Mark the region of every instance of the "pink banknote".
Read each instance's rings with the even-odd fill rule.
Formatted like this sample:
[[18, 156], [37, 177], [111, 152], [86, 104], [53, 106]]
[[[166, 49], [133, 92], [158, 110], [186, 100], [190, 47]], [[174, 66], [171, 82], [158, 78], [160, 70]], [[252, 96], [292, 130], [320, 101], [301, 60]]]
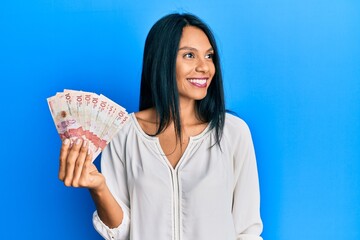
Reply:
[[73, 141], [80, 137], [89, 142], [89, 147], [93, 153], [93, 161], [98, 156], [111, 140], [128, 120], [129, 118], [126, 109], [104, 96], [89, 92], [79, 91], [66, 89], [63, 92], [59, 92], [55, 95], [47, 99], [51, 114], [57, 130], [62, 140], [68, 138]]

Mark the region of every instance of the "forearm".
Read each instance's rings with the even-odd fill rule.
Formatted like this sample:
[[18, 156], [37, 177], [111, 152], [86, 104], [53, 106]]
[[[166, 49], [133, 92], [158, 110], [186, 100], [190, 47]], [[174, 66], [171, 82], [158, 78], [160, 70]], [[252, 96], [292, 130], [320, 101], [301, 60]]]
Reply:
[[115, 228], [119, 226], [122, 222], [123, 218], [123, 211], [119, 204], [117, 202], [112, 194], [106, 184], [100, 190], [96, 190], [90, 189], [90, 193], [94, 202], [96, 206], [98, 215], [102, 222], [110, 228]]

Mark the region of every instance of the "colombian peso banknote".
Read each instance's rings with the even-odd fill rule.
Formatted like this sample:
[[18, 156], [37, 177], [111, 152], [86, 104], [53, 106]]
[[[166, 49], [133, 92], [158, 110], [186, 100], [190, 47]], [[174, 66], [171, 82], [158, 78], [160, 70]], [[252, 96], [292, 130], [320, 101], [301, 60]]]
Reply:
[[93, 154], [93, 161], [97, 157], [116, 134], [128, 120], [129, 118], [128, 114], [124, 108], [103, 95], [99, 95], [95, 93], [65, 89], [63, 92], [59, 92], [47, 99], [48, 105], [54, 122], [61, 139], [69, 138], [72, 142], [79, 138], [89, 141], [89, 147]]

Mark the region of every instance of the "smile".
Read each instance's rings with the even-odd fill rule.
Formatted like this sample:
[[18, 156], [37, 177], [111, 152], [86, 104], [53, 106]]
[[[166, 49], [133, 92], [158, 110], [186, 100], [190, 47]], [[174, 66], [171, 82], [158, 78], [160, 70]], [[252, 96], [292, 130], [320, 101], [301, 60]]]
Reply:
[[205, 78], [193, 78], [191, 79], [187, 79], [191, 84], [197, 87], [202, 88], [207, 87], [207, 80], [209, 79]]

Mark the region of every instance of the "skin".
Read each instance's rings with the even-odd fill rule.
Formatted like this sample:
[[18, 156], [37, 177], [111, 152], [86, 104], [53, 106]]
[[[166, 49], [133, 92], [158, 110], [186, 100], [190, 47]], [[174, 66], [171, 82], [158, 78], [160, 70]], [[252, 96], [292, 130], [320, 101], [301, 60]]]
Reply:
[[[175, 168], [177, 164], [184, 152], [188, 144], [190, 136], [194, 136], [200, 134], [206, 127], [208, 123], [203, 122], [197, 119], [195, 112], [195, 101], [203, 98], [207, 95], [207, 90], [215, 73], [215, 67], [212, 59], [213, 49], [207, 37], [202, 30], [191, 26], [186, 26], [183, 30], [179, 45], [179, 49], [176, 61], [176, 75], [179, 94], [180, 112], [183, 139], [179, 142], [176, 137], [172, 122], [158, 137], [162, 148], [171, 166]], [[88, 146], [88, 142], [78, 138], [72, 145], [69, 139], [65, 139], [61, 147], [60, 156], [59, 179], [64, 182], [65, 186], [72, 187], [79, 187], [88, 188], [95, 203], [100, 218], [108, 227], [113, 228], [117, 227], [121, 224], [123, 217], [123, 211], [109, 190], [104, 177], [92, 162], [92, 155], [89, 151]], [[149, 134], [154, 134], [158, 128], [155, 109], [151, 108], [136, 113], [137, 120], [144, 131]]]
[[77, 187], [88, 188], [95, 204], [100, 218], [105, 224], [111, 228], [115, 228], [121, 224], [123, 217], [123, 211], [114, 198], [107, 186], [104, 176], [100, 173], [92, 162], [92, 154], [88, 148], [88, 142], [78, 138], [74, 143], [70, 144], [70, 139], [65, 139], [63, 142], [60, 153], [60, 158], [59, 179], [64, 182], [65, 186], [72, 187]]
[[[182, 134], [183, 138], [181, 144], [176, 138], [173, 124], [171, 124], [158, 136], [161, 146], [171, 165], [175, 168], [177, 164], [184, 152], [188, 144], [190, 136], [194, 136], [199, 134], [206, 128], [207, 124], [197, 119], [195, 111], [195, 101], [202, 99], [206, 96], [208, 88], [215, 73], [215, 67], [212, 59], [213, 51], [212, 47], [205, 33], [198, 28], [191, 26], [186, 26], [183, 30], [179, 45], [179, 49], [176, 61], [176, 77], [179, 94], [180, 112], [180, 116], [182, 128]], [[156, 109], [150, 108], [135, 114], [140, 125], [145, 132], [149, 134], [154, 134], [157, 128]], [[191, 79], [206, 79], [206, 86], [198, 87], [190, 82]]]
[[[215, 73], [215, 67], [212, 58], [214, 52], [210, 43], [203, 31], [195, 27], [189, 26], [183, 29], [183, 33], [179, 45], [179, 49], [176, 61], [176, 75], [177, 83], [180, 99], [180, 106], [186, 105], [188, 104], [195, 107], [195, 100], [203, 99], [206, 96], [207, 90]], [[189, 80], [191, 79], [206, 80], [206, 87], [193, 85]]]

